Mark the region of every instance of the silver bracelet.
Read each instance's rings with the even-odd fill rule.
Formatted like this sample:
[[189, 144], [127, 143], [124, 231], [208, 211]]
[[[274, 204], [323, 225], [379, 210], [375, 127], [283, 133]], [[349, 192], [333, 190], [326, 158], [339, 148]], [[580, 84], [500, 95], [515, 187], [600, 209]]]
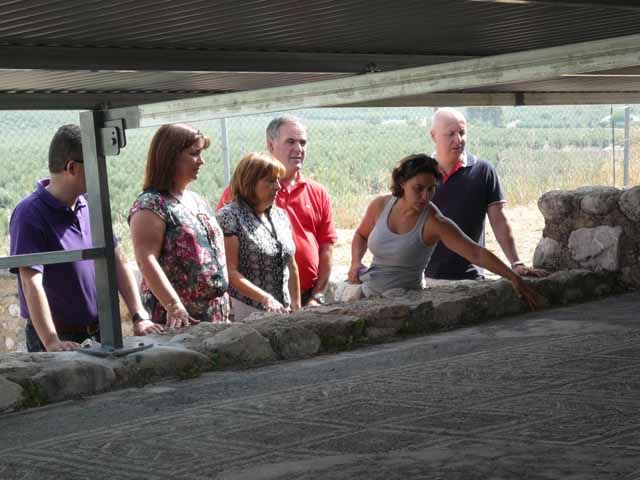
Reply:
[[512, 269], [518, 266], [525, 266], [525, 262], [519, 260], [512, 263], [511, 262], [511, 267]]

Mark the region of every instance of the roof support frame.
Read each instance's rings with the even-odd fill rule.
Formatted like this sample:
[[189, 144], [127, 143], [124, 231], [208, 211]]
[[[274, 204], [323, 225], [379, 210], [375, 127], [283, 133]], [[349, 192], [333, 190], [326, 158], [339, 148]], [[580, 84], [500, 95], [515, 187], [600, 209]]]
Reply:
[[0, 45], [0, 65], [5, 69], [84, 70], [106, 71], [111, 70], [196, 72], [253, 72], [286, 73], [351, 73], [355, 74], [364, 73], [373, 68], [383, 71], [469, 59], [474, 57], [457, 55], [428, 55], [303, 52], [259, 51], [228, 51], [150, 48], [82, 47], [47, 46]]
[[438, 93], [453, 93], [457, 90], [524, 81], [543, 80], [569, 74], [592, 72], [637, 65], [640, 65], [640, 34], [617, 38], [535, 50], [429, 66], [356, 76], [341, 79], [245, 92], [224, 94], [137, 106], [140, 126], [151, 126], [167, 123], [203, 120], [273, 111], [334, 106], [368, 106], [383, 101], [401, 102], [405, 98]]
[[[101, 144], [108, 138], [124, 139], [124, 135], [113, 135], [114, 124], [126, 129], [185, 121], [193, 121], [253, 113], [313, 107], [367, 105], [388, 101], [402, 101], [411, 98], [426, 101], [433, 95], [443, 95], [448, 91], [529, 80], [540, 80], [561, 75], [596, 71], [640, 64], [640, 34], [619, 38], [449, 63], [287, 87], [281, 87], [237, 94], [228, 94], [101, 111], [97, 110], [81, 113], [80, 119], [91, 219], [94, 248], [86, 250], [87, 255], [95, 256], [99, 315], [103, 344], [112, 351], [123, 347], [117, 288], [117, 277], [108, 187], [105, 151], [114, 151], [111, 146]], [[71, 258], [79, 252], [48, 252], [37, 257], [0, 259], [14, 266], [25, 266], [44, 261], [48, 263], [64, 257]], [[476, 94], [486, 99], [502, 100], [521, 104], [527, 101], [522, 93], [499, 98], [497, 94]], [[104, 127], [110, 127], [109, 135], [103, 135]]]
[[531, 4], [537, 4], [566, 7], [589, 8], [599, 8], [616, 9], [634, 11], [640, 10], [640, 6], [634, 0], [592, 0], [590, 1], [580, 0], [510, 0], [469, 0], [471, 1], [489, 3], [516, 3], [528, 5]]
[[103, 255], [95, 259], [96, 287], [99, 319], [102, 344], [108, 348], [121, 349], [123, 345], [119, 306], [117, 274], [115, 260], [114, 239], [112, 227], [105, 149], [103, 142], [102, 129], [105, 125], [99, 112], [94, 111], [80, 113], [80, 125], [82, 133], [82, 143], [84, 166], [86, 173], [87, 197], [90, 208], [90, 219], [93, 244], [103, 249]]
[[473, 106], [538, 106], [571, 105], [627, 104], [640, 103], [640, 90], [633, 92], [537, 92], [530, 93], [526, 92], [508, 93], [435, 93], [409, 97], [386, 99], [375, 101], [369, 101], [362, 104], [356, 104], [344, 105], [344, 107], [409, 107], [422, 106], [439, 107], [448, 106], [452, 107]]
[[[404, 107], [427, 106], [433, 107], [446, 106], [508, 106], [531, 105], [568, 105], [640, 103], [640, 87], [637, 91], [615, 92], [519, 92], [515, 93], [491, 92], [449, 92], [390, 98], [333, 106], [338, 107]], [[129, 98], [156, 103], [166, 100], [168, 95], [164, 93], [126, 94], [102, 94], [98, 95], [67, 93], [54, 96], [50, 94], [14, 94], [2, 96], [2, 108], [8, 110], [22, 109], [51, 110], [61, 109], [68, 110], [85, 110], [89, 104], [92, 109], [101, 110], [115, 103], [114, 107], [103, 112], [131, 112], [127, 116], [133, 115], [138, 118], [139, 107], [118, 107], [118, 102], [121, 98], [123, 103], [130, 103]], [[193, 95], [181, 94], [176, 98], [194, 98]], [[100, 99], [96, 105], [89, 103], [97, 98]], [[516, 101], [516, 96], [520, 96], [521, 102]], [[232, 115], [223, 115], [222, 118]]]

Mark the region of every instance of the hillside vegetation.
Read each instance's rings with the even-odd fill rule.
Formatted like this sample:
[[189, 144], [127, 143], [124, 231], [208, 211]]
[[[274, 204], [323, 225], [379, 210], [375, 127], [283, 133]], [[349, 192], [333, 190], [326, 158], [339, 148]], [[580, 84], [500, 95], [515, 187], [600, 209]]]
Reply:
[[[568, 189], [583, 185], [612, 185], [614, 160], [617, 186], [622, 183], [623, 129], [620, 122], [622, 107], [614, 107], [614, 130], [609, 119], [611, 106], [583, 107], [478, 107], [465, 109], [470, 123], [468, 149], [493, 163], [499, 172], [503, 188], [511, 204], [526, 205], [536, 201], [543, 192], [554, 189]], [[305, 173], [325, 185], [331, 194], [337, 225], [342, 228], [352, 228], [357, 224], [371, 196], [387, 190], [391, 168], [402, 156], [417, 152], [432, 152], [433, 146], [428, 133], [428, 120], [433, 112], [431, 108], [336, 109], [293, 111], [308, 124], [310, 141]], [[15, 204], [33, 189], [35, 181], [47, 175], [47, 152], [50, 138], [60, 124], [78, 122], [78, 112], [64, 111], [48, 112], [0, 112], [0, 159], [3, 171], [0, 182], [0, 248], [6, 256], [9, 216]], [[127, 131], [128, 145], [118, 157], [108, 157], [109, 185], [114, 228], [128, 249], [127, 212], [141, 187], [147, 147], [155, 129], [138, 129]], [[212, 202], [216, 202], [224, 186], [220, 120], [193, 123], [213, 139], [212, 147], [205, 153], [206, 164], [193, 188]], [[228, 119], [229, 153], [233, 166], [246, 151], [265, 150], [264, 129], [273, 114]], [[638, 133], [633, 122], [631, 140], [632, 183], [639, 181], [637, 143]]]

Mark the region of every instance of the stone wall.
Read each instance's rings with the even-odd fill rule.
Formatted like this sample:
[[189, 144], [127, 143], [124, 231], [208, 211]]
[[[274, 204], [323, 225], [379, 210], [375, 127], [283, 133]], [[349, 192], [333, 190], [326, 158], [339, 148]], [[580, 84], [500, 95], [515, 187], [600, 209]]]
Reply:
[[[98, 358], [78, 352], [46, 353], [31, 354], [14, 352], [0, 354], [0, 412], [71, 399], [119, 388], [133, 387], [169, 378], [191, 378], [205, 371], [233, 368], [243, 368], [351, 349], [413, 334], [424, 334], [477, 324], [505, 316], [527, 312], [528, 308], [506, 280], [468, 281], [436, 284], [422, 291], [389, 293], [386, 297], [305, 309], [289, 315], [265, 314], [241, 323], [227, 324], [204, 323], [181, 329], [172, 329], [158, 335], [125, 338], [125, 345], [134, 347], [142, 344], [153, 344], [152, 348], [122, 356], [115, 354], [106, 358]], [[528, 280], [544, 299], [544, 307], [559, 306], [623, 292], [619, 272], [573, 270], [554, 273], [548, 277]]]
[[595, 271], [619, 271], [624, 283], [630, 288], [640, 288], [640, 186], [622, 190], [612, 187], [585, 187], [572, 191], [553, 191], [543, 194], [537, 203], [545, 219], [543, 237], [535, 250], [533, 262], [534, 266], [554, 271], [568, 269], [583, 268]]
[[12, 274], [0, 274], [0, 352], [20, 350], [24, 350], [25, 345], [24, 336], [24, 329], [25, 321], [19, 316], [19, 305], [17, 295], [16, 281]]

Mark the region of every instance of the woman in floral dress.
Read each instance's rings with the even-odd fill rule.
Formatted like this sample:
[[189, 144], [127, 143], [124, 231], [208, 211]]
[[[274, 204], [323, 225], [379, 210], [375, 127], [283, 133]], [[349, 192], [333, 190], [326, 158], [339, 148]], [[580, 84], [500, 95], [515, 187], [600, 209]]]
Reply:
[[129, 213], [129, 221], [135, 256], [143, 277], [142, 291], [143, 301], [154, 322], [164, 324], [169, 328], [178, 328], [202, 321], [215, 322], [229, 322], [228, 278], [222, 233], [211, 208], [203, 198], [186, 187], [196, 178], [203, 164], [202, 151], [210, 146], [210, 139], [188, 125], [163, 125], [154, 135], [149, 149], [142, 193], [138, 196]]
[[255, 311], [287, 312], [300, 309], [300, 290], [297, 266], [294, 259], [295, 249], [289, 221], [285, 212], [273, 204], [280, 186], [279, 179], [286, 171], [280, 162], [265, 154], [250, 153], [239, 162], [233, 174], [230, 185], [233, 201], [218, 211], [218, 219], [225, 236], [224, 240], [229, 272], [233, 311], [235, 320], [241, 320]]

